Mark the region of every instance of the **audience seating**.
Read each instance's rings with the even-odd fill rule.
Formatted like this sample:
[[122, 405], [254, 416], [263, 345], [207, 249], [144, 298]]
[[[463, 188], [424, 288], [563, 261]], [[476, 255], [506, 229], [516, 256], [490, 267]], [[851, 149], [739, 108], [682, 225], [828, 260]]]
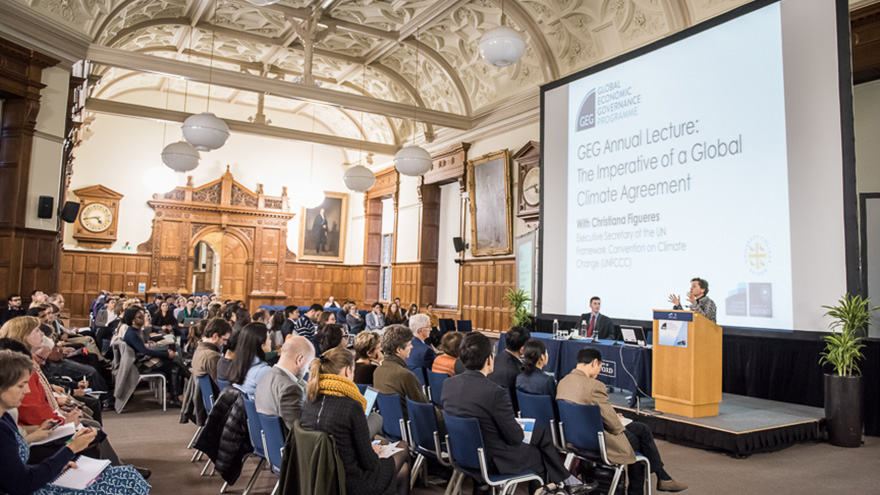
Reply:
[[[285, 441], [281, 426], [281, 421], [278, 416], [268, 415], [258, 413], [257, 412], [262, 430], [262, 442], [266, 457], [269, 463], [270, 471], [274, 474], [280, 476]], [[274, 488], [271, 495], [275, 495], [279, 488], [280, 478]]]
[[471, 320], [458, 320], [457, 325], [457, 331], [462, 332], [471, 332], [472, 330], [472, 324]]
[[222, 390], [229, 386], [229, 382], [227, 381], [218, 379], [217, 382], [219, 390], [223, 391]]
[[426, 370], [429, 395], [431, 402], [438, 407], [442, 407], [441, 402], [443, 383], [449, 376], [445, 373], [437, 373], [430, 370]]
[[401, 398], [398, 394], [386, 394], [378, 393], [376, 401], [382, 419], [384, 435], [391, 441], [407, 440]]
[[546, 395], [537, 395], [527, 393], [517, 390], [516, 395], [521, 417], [535, 419], [536, 426], [540, 426], [550, 432], [553, 444], [557, 449], [564, 452], [566, 450], [559, 440], [557, 430], [557, 418], [555, 410], [553, 397]]
[[408, 437], [411, 441], [410, 446], [416, 455], [416, 459], [411, 472], [411, 488], [413, 487], [426, 458], [434, 459], [444, 466], [450, 466], [448, 459], [448, 453], [443, 451], [443, 447], [440, 440], [435, 412], [433, 405], [415, 402], [406, 397], [408, 417], [407, 426]]
[[366, 391], [366, 390], [369, 385], [365, 384], [356, 384], [362, 396]]
[[[199, 381], [198, 382], [201, 397], [206, 413], [209, 415], [213, 407], [214, 399], [213, 383], [210, 375], [206, 375], [199, 377], [192, 376]], [[190, 443], [188, 448], [192, 448], [198, 435], [202, 432], [204, 426], [199, 426]], [[198, 450], [192, 457], [191, 462], [200, 460], [202, 453]]]
[[[599, 406], [576, 404], [559, 399], [557, 401], [560, 419], [559, 425], [561, 442], [569, 453], [582, 459], [603, 464], [616, 470], [608, 493], [615, 493], [626, 465], [613, 463], [608, 460], [607, 455], [603, 422]], [[642, 462], [645, 466], [645, 488], [643, 493], [651, 495], [650, 460], [636, 452], [636, 462]]]
[[447, 318], [438, 318], [438, 324], [441, 334], [444, 334], [450, 331], [455, 331], [456, 329], [455, 324], [455, 320]]
[[489, 475], [488, 466], [479, 421], [475, 418], [465, 418], [452, 415], [447, 413], [444, 417], [447, 430], [447, 444], [451, 463], [455, 470], [450, 483], [453, 487], [452, 493], [459, 493], [464, 476], [468, 476], [488, 484], [493, 488], [501, 487], [500, 495], [512, 494], [518, 484], [534, 480], [544, 484], [539, 475], [533, 472], [529, 471], [512, 476], [502, 475]]
[[[167, 382], [165, 376], [160, 373], [139, 374], [135, 364], [136, 360], [135, 351], [120, 339], [112, 345], [114, 363], [114, 373], [116, 370], [116, 366], [132, 366], [131, 372], [138, 374], [138, 383], [147, 381], [157, 398], [161, 398], [161, 402], [163, 407], [163, 411], [167, 411]], [[126, 385], [119, 380], [115, 380], [114, 395], [116, 399], [116, 408], [117, 413], [121, 413], [130, 396], [120, 397], [121, 393], [117, 394], [115, 390]]]
[[242, 495], [247, 495], [258, 477], [266, 460], [266, 454], [263, 447], [263, 434], [260, 419], [256, 410], [255, 402], [245, 397], [244, 401], [248, 422], [248, 428], [252, 445], [254, 449], [253, 455], [260, 457], [256, 468]]

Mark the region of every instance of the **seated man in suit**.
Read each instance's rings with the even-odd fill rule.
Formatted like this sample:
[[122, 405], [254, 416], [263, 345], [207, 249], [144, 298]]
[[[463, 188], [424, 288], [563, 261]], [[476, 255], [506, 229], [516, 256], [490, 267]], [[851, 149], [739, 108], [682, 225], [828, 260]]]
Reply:
[[621, 340], [620, 332], [615, 332], [614, 324], [609, 317], [599, 313], [601, 305], [601, 299], [597, 296], [593, 296], [590, 300], [590, 312], [581, 315], [581, 320], [587, 323], [587, 337], [597, 334], [599, 339], [617, 340]]
[[515, 403], [515, 397], [516, 377], [520, 373], [522, 365], [522, 350], [524, 345], [530, 338], [530, 332], [526, 329], [522, 327], [513, 327], [506, 334], [506, 350], [502, 352], [495, 358], [494, 369], [487, 377], [492, 381], [508, 390], [512, 401]]
[[[533, 470], [548, 484], [543, 493], [558, 493], [558, 489], [570, 494], [587, 493], [595, 488], [596, 484], [584, 485], [567, 471], [553, 446], [548, 432], [536, 425], [529, 445], [523, 442], [524, 437], [523, 430], [516, 421], [513, 406], [505, 390], [487, 378], [493, 370], [495, 361], [492, 355], [492, 344], [482, 333], [475, 332], [466, 334], [462, 343], [460, 357], [466, 368], [465, 373], [448, 378], [444, 383], [441, 400], [443, 409], [446, 413], [462, 417], [479, 419], [490, 472], [505, 475], [514, 475]], [[529, 493], [533, 493], [536, 487], [530, 486]]]
[[284, 428], [285, 435], [293, 426], [294, 422], [301, 417], [305, 394], [305, 384], [303, 377], [315, 355], [314, 345], [307, 339], [300, 336], [296, 336], [287, 340], [281, 347], [279, 361], [259, 382], [255, 392], [255, 405], [258, 413], [277, 416], [281, 418]]
[[[409, 327], [413, 334], [412, 343], [412, 349], [409, 356], [406, 360], [407, 367], [412, 371], [425, 374], [423, 370], [432, 368], [436, 353], [434, 349], [424, 341], [430, 336], [431, 328], [430, 319], [427, 315], [421, 314], [416, 314], [409, 318]], [[423, 369], [417, 371], [418, 367]]]
[[583, 405], [596, 405], [600, 407], [604, 428], [608, 459], [612, 462], [628, 465], [629, 480], [628, 495], [643, 494], [644, 475], [644, 465], [635, 461], [635, 450], [647, 457], [653, 471], [658, 477], [657, 491], [668, 491], [675, 492], [685, 490], [687, 485], [674, 481], [665, 470], [651, 431], [644, 423], [632, 422], [625, 428], [620, 421], [622, 417], [615, 412], [609, 401], [605, 384], [595, 379], [601, 370], [602, 358], [599, 350], [585, 347], [578, 352], [576, 368], [559, 382], [557, 390], [557, 399]]

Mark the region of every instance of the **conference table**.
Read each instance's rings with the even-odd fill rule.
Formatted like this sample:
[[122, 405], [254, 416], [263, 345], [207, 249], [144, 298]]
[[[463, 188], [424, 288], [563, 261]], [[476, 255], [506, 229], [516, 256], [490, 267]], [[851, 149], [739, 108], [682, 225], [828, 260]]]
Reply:
[[[609, 340], [555, 340], [550, 333], [532, 333], [531, 338], [541, 340], [546, 346], [549, 359], [543, 370], [554, 374], [558, 382], [576, 367], [578, 351], [586, 346], [597, 349], [602, 353], [603, 361], [602, 370], [597, 379], [605, 384], [633, 392], [629, 405], [635, 405], [637, 397], [652, 397], [652, 349], [648, 347], [641, 347], [626, 345], [619, 341]], [[506, 349], [506, 334], [502, 333], [498, 342], [498, 353]]]

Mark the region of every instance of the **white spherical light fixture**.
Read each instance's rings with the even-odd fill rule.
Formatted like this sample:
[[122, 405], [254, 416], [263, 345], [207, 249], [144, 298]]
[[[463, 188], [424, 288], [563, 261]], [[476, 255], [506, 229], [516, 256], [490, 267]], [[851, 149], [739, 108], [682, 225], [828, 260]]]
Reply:
[[371, 170], [366, 167], [361, 165], [357, 165], [352, 167], [345, 171], [343, 178], [345, 184], [350, 190], [361, 193], [370, 189], [374, 184], [376, 180], [375, 174]]
[[309, 184], [301, 189], [298, 199], [302, 206], [310, 209], [315, 208], [322, 204], [324, 202], [325, 196], [324, 192], [314, 184]]
[[421, 147], [414, 145], [408, 145], [399, 150], [394, 157], [395, 166], [398, 172], [404, 175], [411, 176], [420, 176], [425, 174], [431, 169], [432, 161], [430, 154]]
[[229, 136], [229, 130], [227, 125], [223, 120], [216, 117], [213, 113], [207, 112], [192, 115], [185, 120], [182, 127], [182, 131], [185, 139], [199, 151], [208, 151], [220, 148], [224, 145]]
[[271, 5], [277, 3], [281, 0], [246, 0], [251, 4], [257, 6], [264, 6]]
[[525, 48], [525, 43], [520, 33], [510, 28], [503, 26], [499, 26], [485, 33], [480, 40], [478, 45], [480, 52], [484, 59], [494, 66], [501, 67], [508, 66], [517, 62], [522, 58]]
[[150, 192], [160, 194], [164, 194], [171, 191], [177, 186], [178, 180], [178, 176], [169, 168], [161, 166], [148, 168], [144, 176], [144, 184]]
[[176, 172], [187, 172], [194, 169], [198, 166], [200, 159], [200, 153], [191, 145], [184, 141], [179, 141], [168, 145], [164, 148], [161, 155], [163, 162], [167, 167]]

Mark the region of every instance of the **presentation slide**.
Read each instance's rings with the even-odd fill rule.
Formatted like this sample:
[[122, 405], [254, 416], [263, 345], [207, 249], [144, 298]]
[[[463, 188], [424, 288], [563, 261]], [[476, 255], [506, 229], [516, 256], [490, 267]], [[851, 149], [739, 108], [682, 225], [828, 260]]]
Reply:
[[[616, 319], [649, 320], [651, 308], [672, 307], [666, 300], [671, 293], [679, 296], [686, 307], [690, 278], [701, 277], [709, 281], [709, 297], [716, 303], [718, 324], [743, 328], [796, 329], [792, 244], [792, 200], [790, 196], [790, 147], [793, 141], [787, 125], [782, 4], [773, 3], [676, 42], [580, 78], [545, 94], [545, 142], [556, 149], [544, 161], [544, 227], [543, 313], [576, 315], [587, 311], [589, 296], [600, 295], [606, 313]], [[566, 107], [551, 124], [549, 108]], [[548, 131], [562, 131], [560, 122], [565, 114], [565, 131], [548, 140]]]

